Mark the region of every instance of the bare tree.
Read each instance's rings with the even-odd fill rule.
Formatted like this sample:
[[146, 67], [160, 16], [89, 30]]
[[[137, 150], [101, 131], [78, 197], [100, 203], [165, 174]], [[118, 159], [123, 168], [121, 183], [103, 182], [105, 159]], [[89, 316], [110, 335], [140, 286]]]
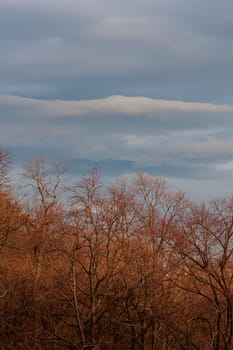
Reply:
[[10, 152], [3, 151], [0, 147], [0, 192], [4, 186], [7, 185], [9, 180], [8, 175], [9, 167], [11, 163], [11, 157], [9, 153]]
[[[190, 348], [215, 350], [220, 349], [228, 350], [232, 348], [233, 342], [232, 300], [233, 278], [232, 270], [233, 256], [233, 200], [230, 196], [229, 198], [210, 202], [208, 208], [206, 205], [194, 206], [191, 211], [183, 222], [183, 228], [187, 242], [184, 245], [177, 241], [174, 248], [180, 257], [182, 269], [182, 273], [175, 283], [186, 295], [192, 296], [192, 309], [188, 309], [188, 320], [191, 328], [185, 332], [183, 339], [189, 339], [190, 344]], [[199, 329], [198, 336], [193, 330]]]
[[30, 212], [26, 227], [31, 238], [30, 240], [32, 251], [31, 250], [33, 265], [33, 290], [32, 292], [35, 305], [35, 316], [34, 339], [35, 343], [39, 337], [39, 329], [41, 328], [40, 305], [39, 300], [41, 299], [42, 293], [40, 286], [48, 279], [49, 251], [54, 249], [54, 241], [56, 240], [58, 225], [60, 221], [58, 216], [62, 214], [61, 208], [59, 206], [59, 202], [61, 198], [61, 185], [62, 177], [66, 169], [64, 167], [57, 164], [51, 167], [44, 156], [40, 156], [32, 159], [25, 165], [25, 170], [23, 175], [27, 182], [27, 186], [33, 191], [29, 191], [29, 198], [28, 211]]

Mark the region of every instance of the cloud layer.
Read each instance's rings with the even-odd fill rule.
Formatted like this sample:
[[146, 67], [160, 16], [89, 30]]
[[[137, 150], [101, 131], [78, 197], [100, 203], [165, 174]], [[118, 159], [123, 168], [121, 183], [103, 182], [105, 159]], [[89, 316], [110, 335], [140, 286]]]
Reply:
[[1, 0], [0, 5], [0, 146], [10, 149], [19, 163], [42, 149], [52, 158], [73, 159], [78, 161], [82, 169], [96, 163], [107, 175], [128, 173], [140, 168], [158, 175], [169, 177], [174, 184], [183, 182], [189, 190], [196, 193], [198, 185], [204, 193], [218, 193], [218, 188], [227, 192], [233, 190], [231, 183], [233, 154], [233, 48], [232, 44], [233, 26], [233, 2], [228, 0], [221, 1], [217, 0], [156, 0], [133, 1], [125, 0], [112, 1], [106, 0]]
[[231, 93], [233, 89], [233, 50], [232, 43], [233, 23], [232, 19], [233, 3], [227, 0], [220, 4], [218, 0], [194, 1], [177, 0], [139, 1], [130, 1], [88, 0], [33, 1], [19, 0], [2, 0], [0, 6], [0, 43], [1, 47], [0, 68], [1, 79], [0, 92], [5, 94], [47, 98], [72, 99], [98, 98], [118, 94], [133, 96], [145, 96], [170, 100], [207, 101], [233, 104]]
[[16, 155], [16, 159], [26, 160], [26, 158], [43, 150], [53, 159], [57, 158], [63, 161], [71, 161], [74, 174], [84, 173], [92, 166], [97, 166], [106, 175], [118, 175], [135, 171], [141, 169], [153, 174], [170, 178], [184, 179], [222, 181], [230, 181], [231, 175], [233, 152], [233, 106], [216, 104], [161, 100], [141, 97], [113, 96], [101, 99], [72, 101], [58, 100], [43, 100], [12, 96], [0, 96], [0, 105], [2, 144], [11, 150]]

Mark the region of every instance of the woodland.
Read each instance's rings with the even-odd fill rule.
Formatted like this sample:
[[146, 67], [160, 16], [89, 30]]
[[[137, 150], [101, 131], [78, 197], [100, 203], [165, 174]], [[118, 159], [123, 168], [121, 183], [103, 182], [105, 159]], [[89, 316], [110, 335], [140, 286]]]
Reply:
[[203, 203], [192, 202], [182, 191], [171, 191], [165, 179], [138, 172], [131, 180], [116, 179], [114, 184], [107, 185], [95, 169], [72, 185], [65, 185], [65, 168], [59, 164], [51, 165], [42, 155], [32, 159], [25, 165], [21, 179], [14, 180], [10, 179], [11, 156], [1, 148], [0, 153], [0, 349], [35, 350], [198, 350], [233, 350], [233, 195]]

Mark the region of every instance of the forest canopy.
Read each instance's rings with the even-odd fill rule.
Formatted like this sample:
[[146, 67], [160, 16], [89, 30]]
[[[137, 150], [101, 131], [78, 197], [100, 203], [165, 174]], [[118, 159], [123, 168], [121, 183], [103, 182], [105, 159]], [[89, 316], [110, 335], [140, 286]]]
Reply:
[[66, 169], [58, 164], [52, 165], [42, 156], [31, 159], [25, 166], [21, 181], [27, 190], [26, 194], [18, 190], [18, 183], [10, 179], [9, 172], [11, 157], [6, 151], [0, 150], [0, 310], [0, 349], [63, 349], [82, 350], [86, 349], [113, 350], [181, 350], [230, 350], [233, 346], [233, 196], [212, 200], [207, 203], [193, 203], [183, 192], [170, 190], [166, 180], [138, 172], [131, 180], [116, 180], [114, 184], [107, 185], [95, 169], [72, 185], [66, 187], [63, 179]]

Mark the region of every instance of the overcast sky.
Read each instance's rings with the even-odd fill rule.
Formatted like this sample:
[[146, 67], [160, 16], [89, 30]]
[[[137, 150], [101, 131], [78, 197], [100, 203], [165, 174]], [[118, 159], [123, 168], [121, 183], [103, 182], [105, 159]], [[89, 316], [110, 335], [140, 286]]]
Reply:
[[11, 151], [18, 167], [31, 156], [43, 150], [51, 159], [72, 160], [75, 165], [72, 173], [83, 173], [88, 166], [98, 165], [105, 176], [129, 174], [140, 168], [154, 175], [166, 177], [172, 186], [185, 190], [192, 198], [203, 199], [233, 193], [233, 2], [228, 0], [135, 0], [0, 0], [0, 146]]

